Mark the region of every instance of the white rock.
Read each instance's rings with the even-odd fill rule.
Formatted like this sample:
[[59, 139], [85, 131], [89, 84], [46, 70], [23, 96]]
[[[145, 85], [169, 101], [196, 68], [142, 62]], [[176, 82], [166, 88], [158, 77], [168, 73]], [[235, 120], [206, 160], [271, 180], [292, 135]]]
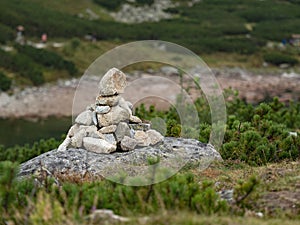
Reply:
[[289, 132], [290, 137], [291, 136], [293, 136], [297, 137], [297, 132]]
[[130, 116], [129, 121], [132, 123], [139, 123], [137, 124], [142, 123], [142, 121], [139, 117], [135, 116]]
[[82, 143], [84, 136], [85, 138], [86, 133], [86, 129], [82, 128], [83, 129], [78, 130], [71, 139], [71, 145], [76, 148], [80, 148], [82, 147]]
[[151, 141], [151, 145], [154, 145], [163, 141], [164, 137], [158, 132], [155, 130], [151, 129], [147, 131], [146, 130], [146, 135], [148, 136]]
[[103, 76], [99, 84], [99, 88], [100, 90], [99, 94], [102, 96], [110, 96], [122, 93], [124, 93], [124, 90], [127, 84], [126, 79], [126, 75], [121, 71], [115, 68], [112, 68]]
[[135, 133], [134, 138], [137, 142], [137, 145], [140, 146], [149, 146], [151, 144], [151, 140], [146, 133], [146, 132], [139, 130], [138, 129]]
[[74, 136], [79, 130], [80, 129], [80, 125], [78, 124], [74, 124], [69, 130], [67, 136], [67, 137], [71, 137], [70, 138]]
[[66, 151], [69, 146], [70, 148], [71, 142], [71, 138], [70, 137], [66, 137], [66, 138], [60, 145], [57, 150], [58, 151]]
[[257, 216], [260, 218], [263, 218], [264, 216], [265, 215], [261, 212], [257, 212], [256, 215]]
[[94, 210], [90, 216], [89, 216], [91, 221], [93, 221], [93, 224], [102, 224], [104, 220], [105, 222], [105, 224], [118, 224], [126, 222], [129, 222], [130, 220], [129, 218], [120, 216], [115, 214], [114, 213], [112, 210], [104, 209], [96, 209], [98, 210]]
[[128, 111], [129, 114], [132, 115], [132, 111], [129, 106], [127, 101], [123, 100], [125, 99], [121, 97], [118, 104], [119, 104], [120, 107]]
[[106, 105], [112, 107], [112, 106], [116, 106], [118, 104], [121, 97], [122, 96], [116, 95], [112, 96], [98, 96], [96, 99], [96, 104], [99, 105]]
[[108, 126], [110, 125], [117, 124], [123, 121], [129, 121], [130, 115], [128, 111], [118, 106], [114, 106], [116, 107], [112, 107], [110, 112], [106, 114], [98, 114], [97, 116], [99, 125], [102, 127]]
[[127, 101], [126, 102], [128, 106], [131, 110], [132, 112], [133, 108], [133, 104], [131, 102]]
[[90, 137], [87, 137], [83, 138], [83, 146], [86, 150], [97, 153], [110, 153], [116, 151], [116, 146], [112, 144], [111, 144], [106, 141], [102, 139], [98, 139]]
[[114, 133], [116, 131], [117, 125], [112, 125], [104, 127], [103, 127], [98, 131], [103, 134], [110, 133]]
[[130, 136], [131, 134], [130, 129], [127, 123], [125, 122], [120, 122], [117, 127], [116, 131], [115, 132], [116, 138], [118, 142], [122, 140], [124, 137], [125, 136]]
[[104, 140], [105, 140], [109, 143], [115, 145], [117, 144], [116, 140], [113, 134], [109, 133], [111, 134], [104, 134], [103, 137], [104, 135]]
[[101, 135], [98, 131], [96, 126], [92, 125], [90, 126], [79, 126], [85, 129], [85, 136], [88, 137], [101, 138], [104, 136], [101, 136]]
[[97, 113], [102, 114], [108, 113], [110, 110], [111, 109], [110, 106], [97, 106], [95, 110]]
[[136, 140], [127, 136], [126, 136], [122, 139], [121, 144], [121, 149], [124, 151], [129, 151], [134, 150], [137, 144], [138, 144]]
[[86, 111], [85, 111], [79, 114], [75, 120], [75, 122], [82, 125], [86, 125], [87, 126], [92, 125], [92, 112], [88, 110]]

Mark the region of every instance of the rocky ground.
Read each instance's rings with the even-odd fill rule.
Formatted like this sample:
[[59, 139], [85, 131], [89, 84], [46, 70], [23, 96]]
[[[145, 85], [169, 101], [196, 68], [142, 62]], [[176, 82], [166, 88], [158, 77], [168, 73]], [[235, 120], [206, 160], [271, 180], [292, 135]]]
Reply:
[[[76, 88], [80, 79], [73, 79], [64, 81], [61, 80], [54, 84], [50, 84], [40, 87], [26, 88], [23, 90], [15, 89], [13, 96], [6, 93], [0, 93], [0, 118], [22, 118], [29, 118], [55, 116], [71, 116], [73, 100]], [[231, 88], [239, 91], [240, 97], [245, 99], [249, 102], [255, 103], [278, 96], [281, 101], [287, 102], [292, 99], [299, 100], [300, 92], [300, 74], [293, 73], [271, 74], [265, 74], [261, 75], [235, 68], [237, 69], [214, 69], [213, 71], [220, 85], [224, 89]], [[137, 104], [137, 97], [142, 96], [146, 96], [149, 91], [149, 83], [154, 88], [157, 96], [168, 96], [168, 98], [175, 99], [178, 92], [176, 87], [172, 86], [170, 82], [162, 83], [153, 76], [149, 78], [147, 74], [142, 72], [136, 72], [129, 75], [129, 83], [135, 79], [146, 77], [145, 83], [130, 89], [130, 92], [125, 93], [124, 99]], [[83, 102], [83, 107], [85, 107], [87, 101], [94, 102], [95, 98], [93, 91], [98, 84], [98, 77], [91, 77], [80, 84], [86, 90], [80, 96], [77, 102]], [[179, 82], [179, 77], [170, 68], [154, 74], [160, 75], [171, 81]], [[157, 98], [149, 98], [145, 101], [149, 104], [153, 104], [159, 109], [167, 109], [168, 105], [164, 100]], [[190, 90], [191, 96], [195, 98], [200, 95]], [[75, 112], [76, 115], [81, 111]], [[148, 75], [155, 75], [150, 73]]]

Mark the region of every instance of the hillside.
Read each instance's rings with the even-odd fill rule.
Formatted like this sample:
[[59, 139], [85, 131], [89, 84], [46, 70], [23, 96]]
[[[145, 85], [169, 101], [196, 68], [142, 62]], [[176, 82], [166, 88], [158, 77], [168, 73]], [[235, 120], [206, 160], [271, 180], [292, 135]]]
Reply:
[[[228, 54], [228, 59], [233, 57], [232, 61], [250, 67], [261, 67], [265, 61], [275, 66], [286, 64], [293, 66], [298, 64], [300, 51], [299, 47], [288, 44], [284, 45], [279, 43], [289, 43], [293, 34], [300, 30], [300, 0], [271, 0], [259, 1], [243, 0], [235, 1], [209, 0], [197, 1], [191, 8], [187, 0], [173, 0], [174, 6], [164, 10], [173, 17], [159, 22], [147, 22], [135, 24], [126, 24], [114, 21], [111, 15], [112, 11], [118, 11], [125, 1], [111, 1], [108, 5], [107, 1], [97, 0], [82, 1], [78, 0], [73, 1], [69, 0], [62, 1], [56, 0], [46, 2], [35, 0], [22, 1], [18, 0], [2, 0], [0, 4], [2, 11], [0, 15], [0, 42], [3, 47], [15, 45], [16, 29], [19, 24], [25, 28], [23, 32], [25, 40], [31, 42], [40, 42], [41, 34], [47, 33], [49, 42], [60, 42], [65, 43], [63, 50], [50, 47], [40, 52], [15, 46], [14, 51], [8, 53], [1, 51], [1, 57], [10, 61], [18, 62], [12, 64], [5, 62], [0, 65], [2, 73], [16, 81], [16, 85], [25, 84], [37, 85], [54, 80], [58, 77], [66, 78], [77, 74], [81, 74], [92, 61], [103, 52], [119, 44], [137, 40], [156, 39], [174, 42], [190, 49], [200, 55], [208, 58], [209, 62], [218, 66], [227, 65], [227, 62], [217, 63], [225, 59], [215, 54], [222, 53]], [[33, 57], [34, 53], [57, 59], [48, 65]], [[90, 62], [84, 62], [82, 55], [86, 55], [87, 47], [91, 53], [101, 46], [101, 51], [89, 58]], [[137, 7], [153, 3], [153, 1], [143, 1], [139, 0], [130, 4]], [[93, 37], [99, 44], [88, 42], [84, 39]], [[20, 73], [24, 64], [28, 64], [31, 69], [25, 67], [25, 72]], [[76, 49], [79, 45], [83, 45], [86, 47]]]
[[[169, 41], [175, 41], [180, 44], [184, 45], [199, 53], [205, 51], [238, 51], [242, 53], [251, 53], [255, 52], [256, 48], [264, 45], [267, 40], [278, 41], [289, 38], [293, 34], [300, 30], [300, 6], [299, 1], [295, 0], [271, 0], [261, 1], [241, 0], [237, 1], [207, 0], [202, 1], [196, 4], [192, 7], [187, 6], [184, 1], [176, 1], [181, 3], [174, 8], [167, 10], [175, 15], [173, 19], [162, 21], [158, 23], [147, 23], [131, 25], [125, 25], [113, 21], [106, 9], [96, 4], [106, 1], [90, 1], [69, 1], [71, 0], [46, 2], [34, 0], [29, 0], [20, 4], [20, 0], [2, 0], [0, 5], [3, 10], [0, 17], [1, 29], [5, 32], [1, 32], [1, 42], [10, 40], [8, 37], [13, 34], [16, 27], [21, 23], [26, 29], [26, 34], [30, 37], [40, 36], [42, 32], [47, 32], [51, 38], [65, 38], [76, 37], [81, 38], [88, 33], [95, 33], [98, 39], [107, 40], [119, 39], [123, 41], [146, 39], [161, 39]], [[87, 14], [87, 9], [92, 11], [99, 17], [91, 20]]]

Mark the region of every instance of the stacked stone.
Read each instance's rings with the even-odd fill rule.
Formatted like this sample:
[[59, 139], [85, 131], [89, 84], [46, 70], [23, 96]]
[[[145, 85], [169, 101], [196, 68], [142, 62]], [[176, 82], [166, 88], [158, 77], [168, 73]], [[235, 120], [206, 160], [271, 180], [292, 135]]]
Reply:
[[75, 120], [75, 124], [71, 127], [66, 138], [63, 143], [59, 146], [58, 151], [65, 150], [70, 147], [81, 148], [98, 153], [111, 153], [117, 151], [129, 151], [133, 150], [137, 147], [143, 147], [151, 145], [154, 145], [163, 141], [163, 136], [158, 132], [150, 128], [150, 124], [144, 123], [136, 116], [132, 114], [133, 105], [119, 95], [123, 93], [127, 83], [126, 80], [126, 75], [121, 71], [115, 68], [112, 68], [104, 75], [99, 84], [100, 91], [95, 103], [88, 107], [87, 110], [78, 115]]

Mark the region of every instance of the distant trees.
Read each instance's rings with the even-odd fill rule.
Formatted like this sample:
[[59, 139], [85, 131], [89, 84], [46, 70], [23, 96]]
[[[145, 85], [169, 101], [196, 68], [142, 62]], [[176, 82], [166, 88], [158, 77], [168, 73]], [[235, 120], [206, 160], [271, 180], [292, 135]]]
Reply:
[[297, 58], [294, 57], [289, 55], [278, 52], [271, 52], [263, 55], [263, 59], [267, 62], [277, 66], [283, 64], [296, 65], [298, 62]]
[[29, 79], [33, 85], [42, 85], [45, 81], [43, 74], [45, 68], [61, 70], [66, 70], [71, 76], [76, 75], [78, 71], [74, 63], [65, 59], [59, 55], [57, 53], [42, 49], [36, 49], [30, 46], [15, 45], [15, 47], [18, 51], [18, 53], [9, 53], [4, 51], [0, 49], [0, 55], [1, 59], [0, 63], [0, 67], [10, 70], [16, 73], [24, 78]]
[[12, 82], [12, 80], [4, 74], [5, 73], [0, 72], [0, 90], [5, 91], [9, 90], [11, 86]]

